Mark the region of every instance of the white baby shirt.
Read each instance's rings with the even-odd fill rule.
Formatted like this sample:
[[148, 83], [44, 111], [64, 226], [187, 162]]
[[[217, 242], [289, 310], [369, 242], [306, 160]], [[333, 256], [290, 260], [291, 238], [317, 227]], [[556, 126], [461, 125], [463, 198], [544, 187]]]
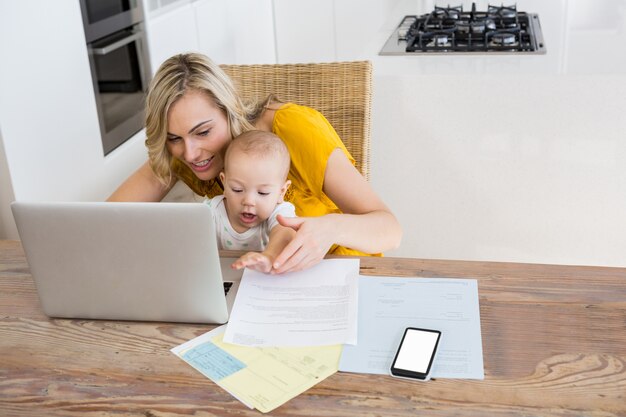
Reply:
[[213, 211], [219, 249], [228, 250], [262, 251], [267, 245], [271, 229], [278, 223], [275, 217], [279, 214], [285, 217], [296, 217], [295, 208], [292, 203], [286, 202], [278, 204], [267, 220], [254, 227], [253, 227], [242, 233], [239, 233], [233, 229], [229, 221], [224, 202], [224, 196], [220, 195], [210, 199], [205, 199], [204, 203], [210, 206]]

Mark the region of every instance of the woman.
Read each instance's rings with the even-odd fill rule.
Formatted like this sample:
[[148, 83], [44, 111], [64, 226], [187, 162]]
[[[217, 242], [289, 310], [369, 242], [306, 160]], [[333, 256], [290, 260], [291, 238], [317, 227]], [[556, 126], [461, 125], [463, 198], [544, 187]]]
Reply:
[[318, 111], [291, 103], [282, 103], [270, 96], [265, 102], [248, 105], [243, 103], [227, 75], [204, 55], [191, 53], [173, 56], [162, 64], [151, 83], [146, 101], [146, 142], [149, 160], [125, 181], [110, 197], [108, 201], [160, 201], [178, 180], [182, 180], [198, 195], [212, 197], [224, 192], [218, 176], [222, 169], [225, 150], [233, 137], [252, 129], [271, 131], [283, 140], [290, 152], [291, 164], [288, 178], [292, 184], [286, 198], [296, 206], [297, 218], [278, 218], [281, 225], [296, 229], [296, 236], [274, 260], [274, 273], [282, 273], [304, 269], [318, 263], [326, 253], [359, 255], [386, 251], [399, 245], [402, 232], [397, 220], [354, 166], [354, 161], [328, 121]]

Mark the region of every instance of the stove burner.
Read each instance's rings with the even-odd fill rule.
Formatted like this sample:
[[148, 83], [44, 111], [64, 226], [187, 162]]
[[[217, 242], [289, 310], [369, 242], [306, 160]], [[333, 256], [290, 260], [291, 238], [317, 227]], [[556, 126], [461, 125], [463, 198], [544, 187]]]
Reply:
[[517, 12], [516, 5], [510, 6], [494, 6], [488, 5], [488, 14], [498, 16], [504, 18], [514, 18], [517, 16]]
[[435, 10], [431, 14], [433, 17], [441, 19], [446, 19], [444, 18], [455, 20], [459, 19], [460, 15], [463, 11], [462, 9], [462, 5], [454, 7], [447, 6], [449, 7], [441, 7], [435, 6]]
[[504, 33], [496, 33], [492, 35], [491, 39], [494, 44], [500, 46], [510, 46], [517, 45], [517, 38], [516, 34], [503, 32]]

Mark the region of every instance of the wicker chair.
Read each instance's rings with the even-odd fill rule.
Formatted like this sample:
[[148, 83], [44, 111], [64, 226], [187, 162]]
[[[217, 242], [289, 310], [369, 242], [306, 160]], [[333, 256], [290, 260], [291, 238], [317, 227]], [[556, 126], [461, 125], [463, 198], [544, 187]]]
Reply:
[[369, 158], [372, 67], [369, 61], [297, 64], [233, 65], [222, 65], [222, 67], [235, 83], [243, 99], [265, 99], [271, 92], [283, 100], [311, 107], [321, 112], [333, 126], [356, 161], [356, 168], [369, 180]]

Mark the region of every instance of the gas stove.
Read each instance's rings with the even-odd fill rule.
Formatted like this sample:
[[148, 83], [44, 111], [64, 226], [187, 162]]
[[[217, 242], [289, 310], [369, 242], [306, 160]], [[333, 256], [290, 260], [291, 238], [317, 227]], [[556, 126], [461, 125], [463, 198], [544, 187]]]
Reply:
[[399, 55], [457, 53], [479, 54], [484, 53], [504, 53], [545, 54], [546, 51], [538, 15], [519, 11], [516, 6], [488, 6], [487, 11], [477, 11], [474, 2], [470, 11], [464, 11], [462, 6], [452, 7], [436, 7], [432, 12], [420, 16], [414, 15], [405, 16], [380, 51], [379, 55]]

